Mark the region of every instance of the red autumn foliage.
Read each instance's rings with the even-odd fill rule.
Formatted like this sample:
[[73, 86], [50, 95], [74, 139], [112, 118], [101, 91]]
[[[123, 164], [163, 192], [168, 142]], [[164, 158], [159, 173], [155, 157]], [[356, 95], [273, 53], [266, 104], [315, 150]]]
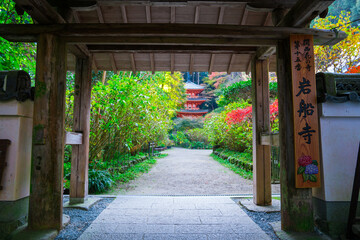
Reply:
[[273, 121], [271, 122], [275, 121], [275, 120], [278, 116], [279, 112], [278, 111], [278, 99], [276, 99], [270, 106], [270, 121]]
[[[252, 117], [252, 106], [249, 106], [249, 107], [242, 109], [239, 108], [228, 113], [225, 120], [229, 125], [241, 123], [241, 122], [250, 120]], [[278, 114], [278, 100], [276, 99], [270, 106], [270, 120], [273, 122], [277, 118]]]
[[346, 73], [360, 73], [360, 65], [358, 66], [354, 66], [349, 68]]
[[229, 124], [235, 124], [243, 122], [245, 120], [247, 120], [251, 119], [252, 115], [252, 106], [249, 106], [249, 107], [242, 109], [240, 108], [232, 111], [227, 114], [225, 121]]

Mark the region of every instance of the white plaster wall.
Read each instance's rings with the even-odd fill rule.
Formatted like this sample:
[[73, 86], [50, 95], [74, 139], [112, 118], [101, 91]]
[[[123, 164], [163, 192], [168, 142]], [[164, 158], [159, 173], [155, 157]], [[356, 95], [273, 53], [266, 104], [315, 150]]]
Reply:
[[31, 100], [24, 103], [19, 103], [15, 101], [10, 102], [0, 103], [0, 139], [8, 139], [12, 142], [7, 151], [7, 166], [5, 167], [1, 185], [3, 186], [3, 190], [0, 193], [0, 201], [13, 201], [24, 197], [29, 196], [30, 182], [32, 135], [32, 118], [27, 116], [32, 115], [33, 106]]
[[351, 196], [357, 158], [358, 149], [360, 140], [360, 103], [345, 102], [347, 103], [326, 103], [320, 104], [320, 127], [322, 154], [322, 187], [317, 189], [313, 189], [313, 195], [318, 198], [328, 201], [350, 201]]

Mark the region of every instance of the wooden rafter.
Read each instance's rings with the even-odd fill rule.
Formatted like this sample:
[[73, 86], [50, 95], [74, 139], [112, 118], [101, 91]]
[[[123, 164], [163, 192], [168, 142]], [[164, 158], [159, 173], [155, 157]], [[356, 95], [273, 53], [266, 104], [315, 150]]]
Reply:
[[324, 11], [331, 5], [333, 1], [325, 0], [300, 0], [296, 2], [296, 3], [279, 23], [278, 26], [282, 26], [283, 27], [287, 26], [296, 27], [304, 27], [310, 23], [314, 18]]
[[170, 17], [170, 23], [175, 23], [176, 21], [176, 7], [172, 6], [171, 7], [170, 12], [171, 10]]
[[121, 11], [123, 23], [128, 23], [127, 15], [126, 11], [126, 7], [123, 5], [121, 5]]
[[251, 70], [251, 68], [252, 58], [254, 57], [250, 56], [250, 58], [247, 64], [246, 73], [247, 74], [249, 74]]
[[232, 66], [234, 63], [236, 56], [235, 54], [231, 54], [231, 56], [227, 70], [227, 74], [230, 74], [231, 72]]
[[240, 25], [245, 25], [247, 18], [248, 12], [248, 8], [247, 10], [246, 4], [243, 11], [242, 19], [241, 17]]
[[260, 47], [256, 52], [255, 57], [258, 59], [263, 60], [267, 59], [271, 56], [276, 53], [276, 47]]
[[[328, 6], [330, 6], [333, 1], [319, 0], [300, 0], [296, 2], [296, 3], [284, 17], [283, 14], [285, 14], [285, 11], [281, 9], [273, 12], [273, 14], [278, 14], [273, 17], [275, 21], [274, 25], [281, 27], [303, 27], [309, 24], [311, 20], [321, 13], [326, 10]], [[273, 47], [261, 48], [256, 55], [260, 59], [265, 59], [272, 55], [268, 53], [275, 53], [276, 49]], [[260, 55], [263, 53], [265, 55]]]
[[171, 61], [170, 65], [171, 73], [173, 74], [174, 73], [175, 65], [175, 55], [173, 54], [171, 54]]
[[117, 71], [116, 62], [114, 53], [111, 53], [110, 55], [111, 65], [114, 73], [118, 72]]
[[194, 70], [193, 67], [194, 69], [194, 54], [190, 54], [189, 69], [189, 73], [192, 74]]
[[219, 14], [217, 24], [223, 24], [223, 20], [225, 11], [225, 7], [220, 7], [219, 10]]
[[146, 15], [146, 19], [147, 23], [151, 23], [152, 22], [151, 19], [151, 7], [147, 5], [146, 7], [145, 5]]
[[212, 53], [221, 54], [234, 53], [251, 54], [257, 51], [256, 47], [220, 46], [204, 46], [170, 45], [115, 45], [108, 44], [104, 45], [88, 45], [89, 51], [93, 53], [110, 53], [115, 52], [119, 53], [126, 52], [133, 52], [135, 51], [141, 53], [202, 53]]
[[104, 23], [104, 19], [103, 14], [101, 8], [102, 7], [97, 7], [96, 9], [98, 17], [100, 23]]
[[130, 53], [130, 58], [131, 68], [134, 75], [136, 72], [136, 66], [134, 53]]
[[195, 8], [194, 23], [197, 24], [199, 20], [200, 8], [201, 7], [197, 6]]
[[211, 54], [209, 66], [208, 72], [211, 73], [212, 73], [213, 69], [213, 67], [215, 59], [215, 55], [213, 54]]
[[80, 20], [79, 15], [77, 11], [73, 11], [73, 15], [75, 22], [76, 23], [80, 23]]
[[268, 25], [268, 24], [271, 19], [271, 12], [268, 12], [265, 17], [265, 19], [262, 25], [264, 26]]
[[169, 5], [178, 7], [182, 7], [198, 5], [210, 6], [228, 6], [232, 7], [241, 6], [245, 4], [248, 4], [255, 8], [260, 8], [258, 7], [267, 8], [277, 8], [275, 7], [289, 8], [293, 6], [296, 2], [296, 0], [275, 0], [277, 1], [269, 0], [221, 0], [223, 1], [215, 0], [197, 0], [199, 1], [170, 0], [166, 1], [162, 0], [148, 0], [144, 1], [136, 0], [103, 0], [99, 1], [89, 0], [72, 0], [67, 2], [69, 7], [87, 9], [85, 10], [89, 11], [93, 10], [97, 5], [104, 6], [115, 6], [128, 5], [137, 6], [135, 5], [143, 6], [144, 2], [153, 6], [160, 6]]
[[16, 5], [26, 11], [34, 19], [39, 23], [45, 24], [58, 23], [66, 23], [66, 22], [60, 14], [54, 10], [54, 8], [50, 5], [48, 1], [44, 0], [28, 1], [30, 0], [15, 0]]
[[154, 53], [150, 53], [150, 62], [152, 74], [156, 73], [155, 72], [155, 62]]
[[[119, 42], [123, 41], [128, 44], [133, 43], [137, 44], [146, 42], [152, 45], [155, 40], [163, 44], [170, 43], [174, 44], [184, 42], [184, 44], [195, 43], [198, 45], [207, 44], [226, 44], [226, 42], [233, 43], [233, 45], [240, 44], [257, 46], [262, 45], [266, 46], [276, 44], [276, 42], [287, 38], [292, 34], [302, 34], [313, 35], [315, 44], [319, 45], [323, 44], [332, 45], [344, 39], [347, 35], [343, 32], [336, 33], [330, 30], [323, 30], [303, 28], [275, 27], [242, 26], [234, 25], [228, 25], [182, 24], [115, 24], [58, 24], [52, 25], [26, 24], [22, 25], [16, 24], [4, 24], [0, 25], [0, 35], [6, 39], [12, 41], [36, 41], [39, 34], [44, 33], [56, 34], [64, 38], [69, 43], [89, 43], [93, 42], [102, 43]], [[152, 38], [152, 42], [148, 41]]]

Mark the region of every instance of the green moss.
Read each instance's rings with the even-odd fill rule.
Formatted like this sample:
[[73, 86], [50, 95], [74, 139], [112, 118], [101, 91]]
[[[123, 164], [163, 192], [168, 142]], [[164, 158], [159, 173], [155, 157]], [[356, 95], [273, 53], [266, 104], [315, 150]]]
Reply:
[[36, 144], [43, 144], [44, 142], [44, 132], [45, 126], [41, 124], [37, 124], [39, 125], [35, 125], [33, 129], [33, 143]]
[[45, 95], [46, 91], [46, 83], [41, 81], [37, 81], [35, 87], [35, 98], [39, 98]]

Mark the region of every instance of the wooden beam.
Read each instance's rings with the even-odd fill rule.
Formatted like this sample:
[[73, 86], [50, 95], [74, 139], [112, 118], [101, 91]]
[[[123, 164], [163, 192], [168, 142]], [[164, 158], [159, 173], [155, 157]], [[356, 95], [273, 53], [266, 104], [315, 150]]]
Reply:
[[122, 5], [121, 6], [121, 10], [123, 23], [128, 23], [127, 14], [126, 10], [126, 6]]
[[332, 0], [299, 0], [278, 24], [278, 26], [285, 27], [304, 27], [308, 25], [312, 20], [329, 7], [334, 1]]
[[260, 47], [256, 52], [255, 57], [260, 60], [264, 60], [270, 58], [270, 56], [271, 56], [276, 53], [276, 47]]
[[189, 73], [192, 74], [193, 73], [194, 61], [194, 54], [190, 54], [189, 69]]
[[73, 15], [74, 17], [75, 23], [80, 23], [80, 18], [77, 11], [73, 11]]
[[[286, 38], [293, 34], [300, 34], [313, 35], [316, 44], [325, 44], [329, 45], [334, 44], [345, 38], [346, 34], [343, 32], [336, 33], [330, 30], [323, 30], [302, 28], [249, 26], [206, 24], [158, 24], [154, 23], [150, 24], [105, 24], [57, 24], [53, 25], [7, 24], [0, 25], [0, 35], [6, 39], [12, 41], [36, 41], [38, 34], [45, 33], [53, 33], [62, 36], [70, 43], [79, 42], [87, 43], [93, 41], [100, 43], [115, 41], [115, 39], [127, 38], [128, 40], [135, 39], [144, 39], [147, 37], [162, 38], [161, 41], [165, 38], [192, 38], [192, 42], [197, 42], [207, 40], [209, 41], [231, 39], [234, 41], [241, 40], [248, 43], [265, 42], [271, 40], [281, 40]], [[139, 43], [144, 40], [138, 40]]]
[[172, 24], [176, 22], [176, 7], [175, 6], [171, 6], [170, 22], [171, 24], [172, 22]]
[[147, 23], [151, 23], [152, 22], [151, 19], [151, 8], [148, 4], [147, 6], [145, 6], [146, 15], [146, 19]]
[[[220, 46], [218, 45], [236, 46], [240, 47], [241, 46], [257, 47], [268, 46], [275, 46], [277, 41], [273, 39], [266, 39], [252, 38], [248, 39], [242, 38], [231, 38], [211, 37], [207, 38], [187, 37], [110, 37], [103, 37], [94, 36], [90, 37], [66, 37], [64, 38], [68, 43], [73, 44], [83, 43], [86, 44], [104, 44], [102, 45], [111, 44], [130, 45], [145, 44], [163, 45], [194, 46], [209, 46], [213, 45]], [[21, 43], [22, 42], [33, 42], [36, 40], [30, 39], [22, 39]], [[15, 39], [11, 39], [12, 42]], [[339, 39], [335, 40], [339, 42]], [[325, 39], [320, 39], [323, 41]]]
[[[86, 58], [90, 56], [90, 53], [87, 48], [85, 44], [75, 44], [74, 47], [71, 45], [69, 46], [69, 50], [77, 57], [81, 57]], [[80, 23], [80, 19], [77, 12], [73, 10], [72, 12], [74, 19], [74, 20], [76, 23]], [[99, 17], [99, 21], [101, 21], [102, 16], [101, 9], [100, 11], [100, 16], [98, 12]], [[80, 52], [74, 51], [75, 49], [75, 47], [80, 50]]]
[[79, 145], [83, 143], [83, 135], [82, 133], [74, 132], [66, 132], [65, 141], [65, 145]]
[[212, 73], [213, 69], [213, 67], [215, 59], [215, 55], [213, 54], [211, 54], [209, 66], [208, 72], [211, 73]]
[[72, 146], [71, 170], [70, 189], [70, 204], [82, 203], [86, 200], [88, 193], [88, 173], [89, 151], [90, 121], [91, 93], [91, 67], [92, 61], [89, 57], [85, 59], [81, 58], [76, 58], [75, 83], [74, 101], [73, 122], [73, 132], [82, 132], [82, 144]]
[[246, 23], [248, 12], [246, 5], [245, 6], [243, 12], [242, 19], [241, 17], [240, 25], [245, 25]]
[[136, 74], [136, 69], [135, 58], [134, 53], [130, 53], [130, 59], [131, 67], [133, 74]]
[[230, 74], [231, 72], [232, 66], [234, 62], [236, 57], [235, 54], [232, 54], [230, 60], [227, 71], [227, 74]]
[[37, 46], [34, 110], [33, 121], [33, 135], [31, 181], [31, 189], [29, 207], [29, 228], [36, 230], [51, 229], [62, 229], [62, 221], [63, 215], [62, 211], [63, 197], [63, 169], [65, 128], [64, 124], [65, 118], [66, 65], [67, 59], [66, 43], [59, 37], [49, 34], [41, 34]]
[[102, 7], [97, 7], [96, 9], [98, 17], [100, 23], [104, 23], [104, 19], [103, 14], [101, 8]]
[[144, 4], [148, 4], [154, 6], [173, 6], [177, 7], [194, 6], [200, 5], [201, 6], [216, 6], [214, 7], [222, 6], [237, 7], [246, 4], [250, 5], [254, 8], [271, 8], [280, 7], [289, 8], [293, 6], [296, 2], [296, 0], [278, 0], [274, 1], [268, 0], [221, 0], [223, 1], [215, 0], [196, 0], [198, 1], [170, 0], [165, 1], [163, 0], [145, 0], [147, 1], [139, 0], [103, 0], [99, 1], [89, 0], [72, 0], [67, 2], [69, 6], [76, 9], [80, 9], [84, 11], [92, 11], [97, 5], [104, 6], [110, 6], [115, 7], [123, 5], [136, 6], [144, 6]]
[[[31, 15], [35, 22], [42, 24], [65, 23], [67, 22], [59, 13], [55, 11], [53, 7], [45, 0], [15, 0], [17, 6], [21, 8]], [[89, 54], [84, 50], [85, 46], [81, 47], [79, 46], [75, 47], [71, 46], [69, 49], [74, 55], [79, 56], [89, 56]], [[70, 21], [71, 19], [71, 15], [74, 14], [72, 10], [68, 8], [64, 9], [62, 6], [59, 10], [66, 12], [67, 20]], [[75, 21], [79, 17], [75, 14]]]
[[174, 73], [175, 65], [175, 55], [173, 54], [171, 54], [171, 61], [170, 65], [172, 65], [170, 67], [172, 75]]
[[80, 45], [69, 44], [68, 47], [68, 51], [74, 55], [78, 57], [80, 57], [84, 58], [88, 57], [90, 53], [88, 52], [89, 51], [85, 52], [78, 46]]
[[219, 14], [217, 24], [223, 24], [223, 20], [225, 11], [225, 7], [220, 7], [219, 10]]
[[156, 73], [155, 72], [155, 64], [154, 53], [150, 53], [150, 61], [152, 74]]
[[111, 63], [114, 74], [117, 72], [116, 60], [115, 59], [114, 53], [111, 53], [110, 56]]
[[227, 54], [231, 53], [252, 54], [256, 52], [258, 48], [254, 47], [220, 46], [193, 46], [171, 45], [112, 45], [109, 44], [105, 45], [88, 45], [88, 48], [91, 53], [122, 53], [126, 52], [149, 53], [208, 53]]
[[15, 0], [16, 5], [26, 11], [35, 21], [42, 24], [61, 23], [65, 23], [65, 21], [61, 15], [57, 12], [54, 9], [49, 3], [48, 1], [44, 0]]
[[199, 6], [196, 6], [195, 9], [194, 24], [197, 24], [199, 20], [199, 16], [200, 8]]
[[271, 195], [271, 162], [270, 155], [271, 157], [270, 146], [261, 145], [261, 133], [267, 132], [271, 132], [270, 123], [270, 113], [269, 108], [270, 104], [269, 99], [269, 64], [268, 60], [257, 60], [255, 57], [252, 62], [252, 69], [251, 73], [252, 85], [253, 118], [253, 193], [254, 197], [253, 200], [256, 205], [264, 206], [271, 205], [272, 200]]

